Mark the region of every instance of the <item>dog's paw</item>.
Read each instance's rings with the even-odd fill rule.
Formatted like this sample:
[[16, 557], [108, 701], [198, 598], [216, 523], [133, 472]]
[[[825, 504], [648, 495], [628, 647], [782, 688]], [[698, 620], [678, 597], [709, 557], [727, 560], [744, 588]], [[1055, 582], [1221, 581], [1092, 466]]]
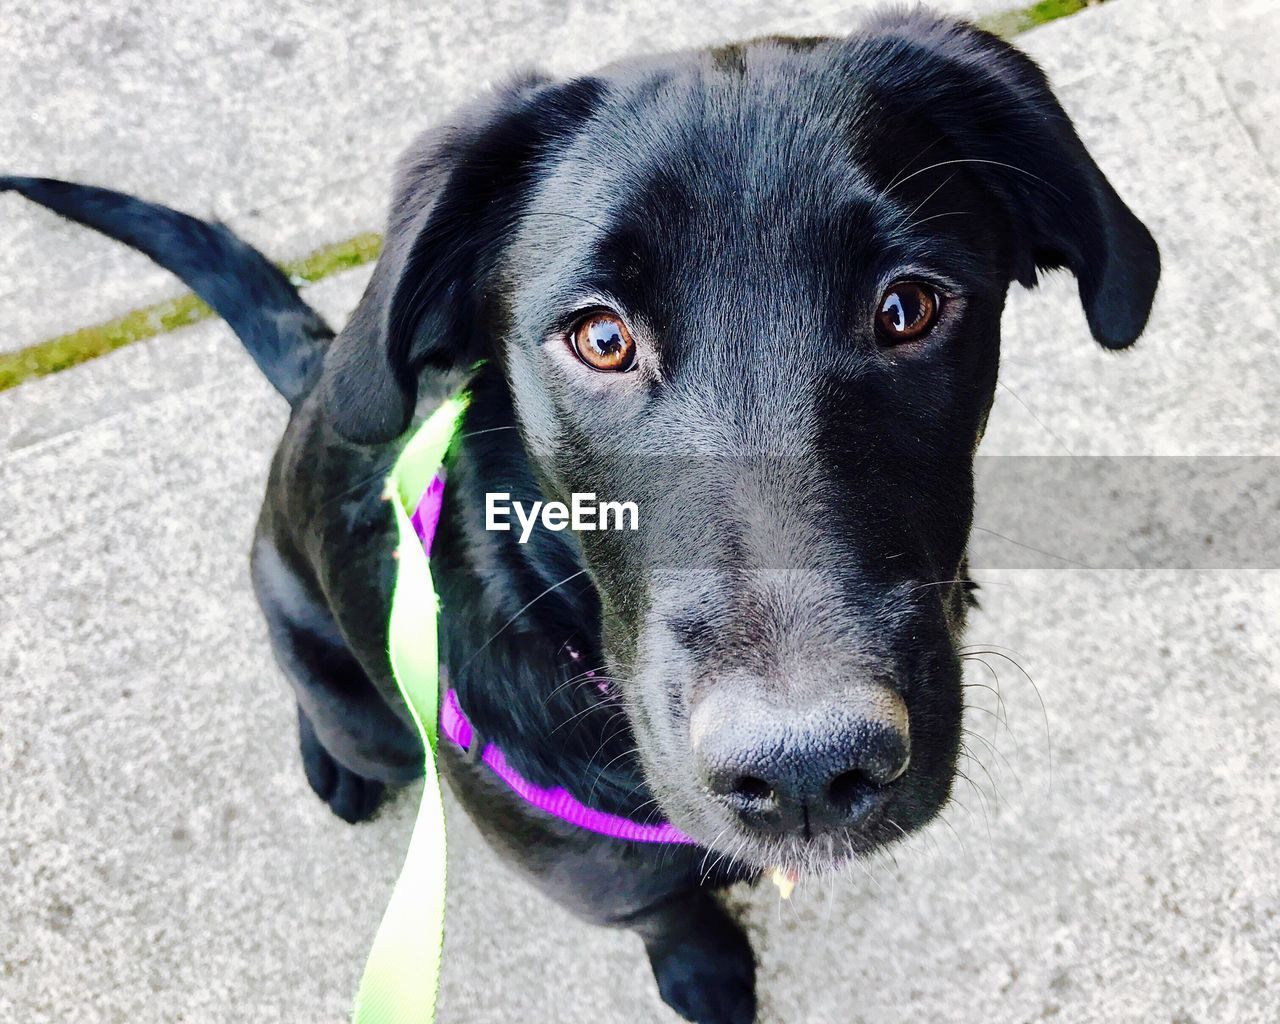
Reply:
[[697, 1024], [752, 1024], [756, 1015], [755, 966], [752, 950], [744, 933], [735, 925], [727, 923], [703, 933], [691, 932], [672, 944], [649, 949], [649, 956], [660, 994], [665, 1002], [682, 1017]]
[[350, 823], [356, 823], [371, 818], [380, 804], [385, 787], [381, 782], [363, 777], [345, 767], [332, 757], [319, 741], [309, 720], [299, 710], [299, 747], [304, 770], [310, 786], [337, 816]]

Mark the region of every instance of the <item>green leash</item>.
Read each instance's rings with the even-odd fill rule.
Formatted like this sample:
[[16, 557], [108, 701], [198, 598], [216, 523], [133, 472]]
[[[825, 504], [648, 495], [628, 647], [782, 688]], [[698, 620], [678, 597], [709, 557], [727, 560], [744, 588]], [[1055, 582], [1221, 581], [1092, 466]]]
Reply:
[[465, 395], [447, 401], [417, 429], [400, 455], [388, 479], [388, 493], [398, 530], [398, 564], [388, 629], [389, 656], [394, 677], [418, 729], [424, 748], [424, 786], [419, 810], [404, 863], [367, 961], [353, 1011], [353, 1024], [428, 1024], [434, 1019], [443, 944], [446, 877], [445, 821], [436, 758], [439, 703], [438, 604], [427, 555], [411, 518], [420, 499], [436, 477], [468, 402]]

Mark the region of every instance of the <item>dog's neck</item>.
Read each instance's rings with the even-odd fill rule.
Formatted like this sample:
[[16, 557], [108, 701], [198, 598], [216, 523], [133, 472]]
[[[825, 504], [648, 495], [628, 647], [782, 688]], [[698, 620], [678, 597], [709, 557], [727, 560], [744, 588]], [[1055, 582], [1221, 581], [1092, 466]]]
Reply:
[[642, 821], [654, 817], [653, 804], [634, 754], [635, 742], [600, 650], [600, 602], [571, 534], [537, 530], [522, 544], [517, 533], [486, 530], [486, 493], [501, 490], [526, 506], [544, 499], [517, 430], [510, 396], [499, 374], [482, 372], [471, 384], [471, 403], [449, 464], [443, 511], [433, 548], [432, 565], [441, 599], [441, 659], [465, 711], [486, 741], [498, 744], [515, 768], [537, 785], [562, 787], [589, 806]]

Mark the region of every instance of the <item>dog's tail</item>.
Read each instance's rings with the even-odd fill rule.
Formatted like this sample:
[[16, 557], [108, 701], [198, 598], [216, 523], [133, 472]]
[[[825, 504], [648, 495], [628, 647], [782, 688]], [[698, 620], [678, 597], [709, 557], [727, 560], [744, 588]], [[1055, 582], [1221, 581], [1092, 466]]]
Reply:
[[334, 335], [323, 319], [300, 298], [299, 294], [279, 268], [221, 224], [203, 221], [175, 210], [106, 189], [45, 178], [0, 176], [0, 192], [13, 191], [62, 215], [139, 250], [177, 276], [230, 325], [273, 386], [294, 406], [310, 389], [318, 372], [326, 342]]

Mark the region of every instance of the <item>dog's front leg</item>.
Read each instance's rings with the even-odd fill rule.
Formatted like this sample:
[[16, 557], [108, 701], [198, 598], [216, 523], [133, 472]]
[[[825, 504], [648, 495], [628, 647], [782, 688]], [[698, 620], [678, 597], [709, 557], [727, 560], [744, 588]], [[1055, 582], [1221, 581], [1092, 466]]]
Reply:
[[707, 891], [694, 890], [669, 897], [618, 922], [637, 932], [643, 939], [661, 996], [677, 1013], [698, 1024], [751, 1024], [756, 1017], [755, 960], [746, 933]]

